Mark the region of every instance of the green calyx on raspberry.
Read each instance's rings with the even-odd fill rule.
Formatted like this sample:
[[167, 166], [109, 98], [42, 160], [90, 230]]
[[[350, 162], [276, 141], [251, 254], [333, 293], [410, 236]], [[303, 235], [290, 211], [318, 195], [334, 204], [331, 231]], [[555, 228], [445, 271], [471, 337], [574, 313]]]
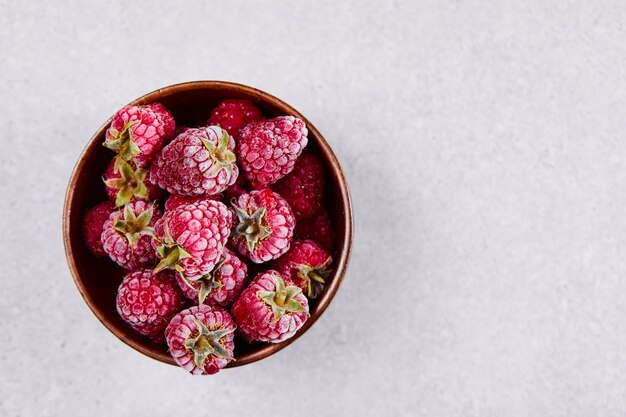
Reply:
[[117, 219], [113, 226], [118, 231], [124, 234], [131, 246], [136, 245], [140, 238], [145, 235], [152, 236], [154, 233], [154, 228], [149, 226], [149, 225], [153, 215], [153, 206], [143, 212], [137, 217], [131, 206], [127, 204], [124, 208], [123, 217], [122, 219]]
[[125, 161], [130, 160], [133, 156], [141, 153], [141, 151], [132, 139], [131, 134], [131, 127], [136, 122], [130, 121], [125, 123], [121, 132], [111, 127], [108, 132], [108, 136], [104, 143], [104, 146], [118, 153], [116, 158], [115, 169], [119, 171], [121, 161]]
[[239, 221], [238, 225], [234, 228], [232, 233], [234, 238], [245, 237], [248, 250], [252, 252], [259, 243], [271, 235], [271, 229], [263, 224], [266, 212], [267, 211], [265, 207], [260, 207], [251, 214], [247, 211], [237, 206], [233, 200], [232, 205], [236, 212]]
[[197, 329], [197, 335], [189, 338], [185, 340], [184, 345], [187, 350], [193, 353], [193, 359], [194, 363], [198, 368], [203, 369], [209, 356], [214, 356], [226, 359], [232, 360], [233, 358], [225, 348], [221, 345], [220, 340], [225, 336], [234, 332], [235, 329], [225, 329], [209, 330], [202, 322], [195, 318], [193, 319]]
[[258, 291], [257, 296], [267, 304], [272, 310], [276, 321], [286, 313], [295, 312], [300, 312], [305, 311], [303, 307], [294, 297], [302, 292], [300, 288], [294, 285], [285, 286], [283, 279], [278, 274], [273, 276], [276, 288], [275, 291]]
[[118, 190], [115, 203], [119, 207], [124, 205], [131, 201], [132, 197], [147, 199], [149, 195], [149, 193], [144, 181], [148, 172], [142, 168], [135, 170], [124, 160], [120, 160], [119, 163], [117, 160], [114, 168], [114, 172], [120, 172], [120, 178], [105, 180], [107, 186]]
[[202, 305], [207, 297], [213, 289], [219, 289], [222, 287], [222, 283], [218, 280], [217, 273], [218, 269], [224, 264], [226, 259], [222, 258], [215, 266], [211, 272], [201, 277], [200, 279], [192, 281], [187, 279], [181, 274], [184, 282], [193, 289], [197, 289], [193, 285], [193, 283], [199, 283], [200, 285], [198, 292], [198, 305]]
[[179, 263], [180, 260], [192, 256], [173, 239], [166, 224], [165, 225], [165, 234], [163, 242], [157, 246], [157, 253], [161, 260], [152, 272], [155, 274], [165, 269], [174, 269], [180, 273], [182, 278], [186, 279], [183, 273], [184, 269]]
[[330, 274], [331, 270], [325, 267], [317, 268], [313, 268], [312, 266], [303, 264], [299, 266], [298, 276], [304, 280], [307, 284], [307, 296], [310, 298], [316, 298], [322, 291], [324, 287], [325, 280]]
[[209, 152], [214, 164], [212, 168], [212, 172], [216, 172], [223, 168], [226, 168], [229, 175], [231, 175], [236, 157], [234, 153], [229, 148], [230, 137], [226, 131], [222, 129], [222, 135], [217, 145], [216, 145], [204, 138], [200, 138], [205, 147]]

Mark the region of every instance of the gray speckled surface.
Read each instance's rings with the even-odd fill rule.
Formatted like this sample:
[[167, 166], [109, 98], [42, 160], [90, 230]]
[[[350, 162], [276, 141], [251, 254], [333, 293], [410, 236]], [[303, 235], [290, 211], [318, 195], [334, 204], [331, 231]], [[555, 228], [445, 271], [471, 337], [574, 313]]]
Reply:
[[[365, 2], [350, 1], [204, 2], [61, 2], [0, 0], [0, 183], [2, 288], [0, 302], [0, 412], [3, 416], [120, 415], [185, 415], [203, 408], [215, 415], [268, 415], [277, 410], [305, 416], [348, 415], [475, 416], [623, 416], [626, 412], [626, 164], [626, 6], [620, 1], [413, 1]], [[303, 112], [325, 134], [346, 169], [354, 202], [356, 231], [352, 261], [344, 284], [327, 313], [297, 344], [260, 363], [206, 378], [191, 378], [181, 370], [149, 360], [118, 341], [93, 317], [74, 287], [64, 258], [60, 223], [64, 190], [74, 163], [91, 134], [121, 105], [157, 87], [192, 79], [226, 79], [253, 85], [279, 96]]]

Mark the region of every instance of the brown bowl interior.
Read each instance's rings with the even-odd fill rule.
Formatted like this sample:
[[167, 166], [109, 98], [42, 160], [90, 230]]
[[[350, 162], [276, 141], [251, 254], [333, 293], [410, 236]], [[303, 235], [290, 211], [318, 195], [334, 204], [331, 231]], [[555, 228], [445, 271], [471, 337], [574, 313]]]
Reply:
[[[246, 344], [236, 339], [235, 360], [228, 367], [240, 366], [259, 360], [272, 354], [292, 343], [314, 323], [327, 307], [337, 290], [344, 274], [351, 246], [352, 223], [350, 202], [347, 185], [340, 166], [329, 146], [317, 129], [297, 111], [277, 98], [253, 88], [233, 83], [210, 81], [199, 81], [175, 85], [152, 92], [134, 101], [130, 105], [162, 102], [173, 114], [178, 126], [187, 126], [191, 127], [204, 125], [212, 108], [221, 100], [229, 98], [242, 98], [252, 100], [261, 110], [266, 117], [292, 115], [302, 118], [306, 123], [309, 130], [309, 143], [307, 148], [323, 157], [327, 170], [327, 189], [325, 199], [336, 233], [336, 241], [334, 270], [323, 293], [311, 305], [311, 317], [293, 338], [278, 344]], [[115, 295], [124, 271], [108, 258], [98, 258], [92, 255], [83, 243], [82, 230], [82, 221], [85, 211], [92, 206], [106, 199], [101, 177], [113, 156], [112, 152], [102, 146], [106, 129], [110, 123], [110, 118], [92, 138], [80, 158], [71, 177], [65, 200], [63, 233], [67, 258], [75, 282], [84, 299], [98, 319], [114, 334], [124, 342], [145, 355], [166, 363], [175, 364], [165, 346], [152, 343], [149, 339], [136, 333], [120, 318], [115, 307]]]

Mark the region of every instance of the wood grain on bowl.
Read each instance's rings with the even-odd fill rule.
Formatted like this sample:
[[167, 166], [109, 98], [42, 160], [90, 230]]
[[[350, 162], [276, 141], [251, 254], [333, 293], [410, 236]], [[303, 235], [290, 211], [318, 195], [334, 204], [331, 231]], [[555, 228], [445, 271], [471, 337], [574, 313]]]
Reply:
[[[292, 115], [304, 120], [309, 130], [309, 149], [322, 157], [327, 171], [327, 187], [325, 201], [336, 232], [336, 243], [334, 269], [322, 294], [311, 302], [310, 311], [311, 316], [295, 336], [279, 344], [254, 344], [236, 343], [235, 360], [227, 367], [236, 367], [260, 360], [284, 348], [295, 341], [315, 323], [331, 302], [344, 276], [351, 248], [352, 232], [352, 211], [348, 188], [343, 172], [331, 148], [318, 130], [303, 115], [281, 100], [257, 89], [235, 83], [215, 81], [197, 81], [178, 84], [156, 90], [130, 103], [136, 105], [158, 102], [163, 103], [173, 115], [179, 126], [200, 126], [205, 124], [212, 109], [221, 101], [228, 98], [249, 99], [268, 117]], [[174, 364], [166, 346], [152, 343], [149, 339], [136, 333], [116, 312], [115, 295], [124, 271], [108, 259], [98, 258], [91, 254], [83, 242], [82, 229], [82, 220], [87, 208], [107, 199], [101, 177], [113, 155], [110, 151], [102, 146], [106, 130], [110, 123], [110, 118], [94, 135], [81, 155], [72, 174], [66, 194], [63, 224], [64, 241], [67, 259], [74, 280], [85, 301], [96, 316], [114, 335], [141, 353], [165, 363]]]

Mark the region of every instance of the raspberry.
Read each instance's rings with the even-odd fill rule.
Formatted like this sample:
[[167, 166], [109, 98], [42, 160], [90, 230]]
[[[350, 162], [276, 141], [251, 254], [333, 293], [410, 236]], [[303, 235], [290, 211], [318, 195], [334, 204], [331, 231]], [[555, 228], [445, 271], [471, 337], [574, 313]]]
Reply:
[[239, 172], [233, 151], [235, 144], [233, 140], [226, 131], [216, 126], [211, 126], [195, 129], [187, 129], [183, 131], [160, 152], [151, 168], [151, 180], [162, 188], [173, 194], [188, 196], [211, 195], [220, 193], [235, 182]]
[[150, 181], [147, 170], [141, 167], [137, 167], [133, 161], [120, 161], [113, 159], [110, 163], [104, 175], [104, 180], [106, 188], [106, 192], [109, 199], [115, 202], [116, 206], [122, 206], [134, 199], [155, 200], [160, 197], [161, 191], [154, 183]]
[[152, 264], [155, 259], [155, 254], [151, 246], [151, 235], [153, 234], [155, 222], [161, 218], [162, 214], [155, 206], [140, 199], [127, 204], [124, 208], [114, 211], [104, 225], [104, 229], [101, 238], [104, 250], [112, 259], [125, 269], [132, 270]]
[[325, 281], [329, 276], [331, 271], [330, 266], [332, 259], [331, 255], [319, 245], [311, 240], [294, 240], [289, 251], [274, 262], [274, 268], [283, 276], [290, 279], [296, 285], [310, 298], [315, 298], [322, 292]]
[[223, 252], [232, 224], [232, 214], [222, 202], [205, 199], [191, 204], [182, 205], [171, 211], [166, 212], [162, 219], [155, 225], [155, 231], [152, 244], [161, 260], [155, 271], [159, 271], [166, 268], [174, 268], [187, 280], [197, 280], [210, 273], [218, 261]]
[[219, 201], [221, 195], [206, 196], [204, 195], [192, 197], [174, 195], [170, 195], [170, 197], [166, 200], [164, 205], [165, 207], [165, 211], [169, 211], [173, 210], [179, 206], [187, 204], [198, 202], [204, 200], [212, 200]]
[[295, 163], [294, 170], [274, 184], [272, 188], [282, 196], [290, 205], [297, 220], [305, 219], [311, 217], [320, 208], [324, 191], [324, 167], [322, 162], [315, 154], [304, 152]]
[[297, 159], [308, 142], [307, 135], [308, 131], [303, 121], [293, 116], [281, 116], [273, 119], [251, 123], [241, 129], [238, 140], [238, 153], [240, 164], [253, 188], [258, 189], [266, 187], [291, 172]]
[[251, 122], [262, 120], [263, 117], [259, 109], [253, 105], [251, 101], [247, 100], [228, 99], [219, 103], [217, 107], [211, 111], [211, 115], [207, 123], [209, 125], [216, 125], [221, 127], [227, 131], [231, 136], [237, 137], [239, 130]]
[[182, 277], [180, 274], [176, 274], [177, 281], [186, 297], [196, 301], [200, 304], [206, 303], [210, 305], [218, 305], [225, 307], [232, 303], [239, 295], [243, 289], [245, 285], [247, 277], [247, 265], [233, 252], [229, 249], [225, 248], [220, 260], [210, 273], [197, 280], [191, 281]]
[[89, 209], [85, 214], [83, 222], [83, 235], [85, 243], [89, 250], [95, 255], [99, 257], [103, 257], [107, 256], [102, 244], [101, 237], [103, 231], [104, 223], [108, 220], [111, 213], [116, 210], [114, 204], [108, 201], [106, 201], [95, 206]]
[[300, 288], [296, 286], [288, 279], [281, 276], [277, 271], [271, 270], [259, 274], [234, 303], [231, 311], [239, 330], [247, 341], [260, 341], [274, 343], [281, 342], [293, 336], [309, 317], [309, 309], [307, 300]]
[[126, 106], [121, 109], [113, 116], [111, 125], [107, 131], [104, 145], [118, 153], [118, 160], [134, 160], [138, 166], [146, 167], [161, 149], [165, 140], [173, 133], [175, 127], [173, 117], [160, 103], [150, 105], [138, 106]]
[[293, 234], [300, 239], [309, 239], [314, 241], [323, 246], [327, 250], [333, 252], [335, 241], [335, 233], [327, 211], [324, 207], [321, 207], [311, 218], [298, 221]]
[[236, 213], [235, 226], [233, 231], [232, 244], [240, 253], [256, 263], [263, 263], [280, 256], [288, 250], [292, 238], [295, 221], [290, 207], [282, 197], [269, 189], [266, 189], [243, 194], [233, 204]]
[[175, 316], [166, 328], [165, 335], [170, 352], [177, 364], [192, 374], [196, 375], [209, 374], [215, 374], [233, 360], [235, 323], [229, 314], [218, 306], [210, 307], [206, 305], [192, 307], [182, 311]]
[[165, 271], [154, 275], [148, 268], [127, 273], [118, 289], [116, 300], [117, 310], [120, 316], [139, 333], [147, 336], [157, 343], [165, 343], [164, 331], [172, 317], [184, 306], [185, 298], [174, 280], [172, 271]]

